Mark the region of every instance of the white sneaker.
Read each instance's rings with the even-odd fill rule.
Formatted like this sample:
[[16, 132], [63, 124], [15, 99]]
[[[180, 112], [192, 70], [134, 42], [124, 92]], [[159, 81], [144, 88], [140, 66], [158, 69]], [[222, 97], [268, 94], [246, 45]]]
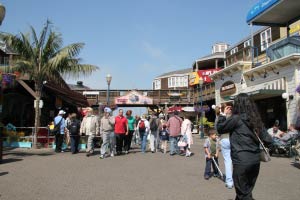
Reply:
[[114, 153], [112, 152], [110, 156], [110, 157], [114, 157]]

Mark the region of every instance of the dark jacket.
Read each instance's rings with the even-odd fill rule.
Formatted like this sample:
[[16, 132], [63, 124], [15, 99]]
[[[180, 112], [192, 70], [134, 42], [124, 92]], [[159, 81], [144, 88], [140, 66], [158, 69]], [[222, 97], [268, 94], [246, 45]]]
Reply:
[[[219, 134], [230, 133], [231, 155], [232, 160], [233, 164], [247, 165], [256, 164], [260, 162], [260, 151], [259, 142], [254, 132], [250, 128], [249, 121], [246, 117], [246, 115], [233, 115], [227, 118], [221, 115], [217, 124], [217, 129]], [[260, 139], [265, 142], [270, 143], [272, 142], [272, 138], [269, 135], [265, 129], [263, 129], [260, 135]]]

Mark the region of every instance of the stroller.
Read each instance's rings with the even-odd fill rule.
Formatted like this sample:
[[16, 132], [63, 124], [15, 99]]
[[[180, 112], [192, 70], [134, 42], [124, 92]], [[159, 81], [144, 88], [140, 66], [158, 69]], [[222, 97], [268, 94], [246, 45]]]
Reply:
[[277, 139], [276, 138], [270, 146], [269, 145], [269, 150], [270, 156], [277, 155], [277, 156], [281, 156], [292, 157], [293, 155], [292, 147], [295, 145], [296, 145], [297, 141], [300, 137], [300, 134], [298, 133], [284, 142]]

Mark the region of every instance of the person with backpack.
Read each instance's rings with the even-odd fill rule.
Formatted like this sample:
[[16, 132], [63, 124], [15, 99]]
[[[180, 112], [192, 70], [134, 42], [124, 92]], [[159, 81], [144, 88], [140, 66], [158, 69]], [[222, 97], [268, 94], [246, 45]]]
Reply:
[[60, 110], [58, 114], [54, 119], [55, 141], [56, 145], [55, 152], [58, 153], [63, 152], [62, 147], [63, 141], [65, 130], [65, 119], [63, 117], [65, 113], [65, 111], [64, 110]]
[[75, 154], [79, 152], [78, 148], [80, 136], [79, 134], [80, 128], [80, 122], [77, 118], [77, 117], [76, 113], [71, 113], [69, 117], [70, 121], [69, 120], [67, 128], [69, 131], [69, 133], [71, 145], [71, 150], [72, 154]]
[[154, 153], [158, 148], [158, 137], [159, 139], [158, 135], [159, 119], [157, 117], [155, 113], [153, 113], [151, 118], [149, 122], [150, 124], [150, 148], [152, 153]]
[[139, 131], [140, 136], [141, 140], [141, 149], [142, 153], [145, 153], [146, 151], [147, 141], [147, 137], [150, 130], [150, 125], [148, 120], [147, 120], [145, 115], [142, 115], [142, 116], [139, 122], [138, 123], [137, 128]]

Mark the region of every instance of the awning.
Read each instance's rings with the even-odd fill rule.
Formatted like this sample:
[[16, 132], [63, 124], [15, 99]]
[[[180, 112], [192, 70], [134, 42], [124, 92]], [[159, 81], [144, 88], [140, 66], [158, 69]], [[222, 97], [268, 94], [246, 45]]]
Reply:
[[272, 26], [285, 27], [290, 24], [300, 19], [300, 1], [298, 0], [260, 0], [259, 2], [252, 7], [248, 13], [246, 20], [248, 24], [267, 26]]
[[52, 83], [47, 82], [44, 86], [45, 88], [50, 90], [54, 95], [71, 104], [77, 106], [84, 107], [89, 106], [89, 104], [87, 100], [83, 95], [79, 93], [66, 88], [59, 87], [59, 86]]
[[261, 90], [257, 90], [250, 92], [248, 92], [248, 96], [249, 95], [255, 100], [270, 98], [275, 97], [281, 96], [285, 91], [286, 90], [275, 90], [263, 89], [259, 89]]

